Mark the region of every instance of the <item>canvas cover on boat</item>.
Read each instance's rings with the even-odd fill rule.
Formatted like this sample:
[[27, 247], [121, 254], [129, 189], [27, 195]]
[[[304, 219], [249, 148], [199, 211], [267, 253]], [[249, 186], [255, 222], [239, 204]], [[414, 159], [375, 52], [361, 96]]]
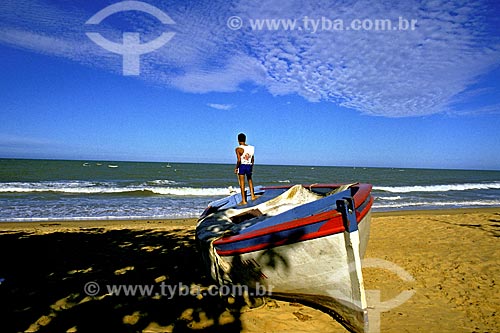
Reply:
[[221, 217], [232, 219], [235, 216], [242, 215], [252, 210], [256, 214], [260, 211], [260, 215], [273, 216], [280, 214], [290, 209], [321, 198], [322, 196], [314, 193], [300, 185], [295, 185], [285, 192], [278, 196], [272, 199], [252, 207], [241, 209], [229, 209], [220, 213]]

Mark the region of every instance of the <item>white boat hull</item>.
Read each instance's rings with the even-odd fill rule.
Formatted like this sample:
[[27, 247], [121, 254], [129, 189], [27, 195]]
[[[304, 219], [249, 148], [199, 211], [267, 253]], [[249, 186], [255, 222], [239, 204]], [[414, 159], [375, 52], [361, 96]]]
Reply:
[[[366, 298], [361, 270], [361, 260], [366, 250], [370, 229], [371, 213], [368, 213], [359, 224], [359, 230], [354, 232], [344, 232], [323, 237], [233, 256], [218, 256], [219, 259], [211, 263], [215, 266], [213, 272], [227, 271], [229, 266], [230, 275], [247, 276], [254, 277], [244, 282], [253, 288], [258, 287], [263, 288], [273, 296], [281, 298], [288, 298], [317, 305], [326, 310], [332, 311], [340, 321], [354, 331], [359, 332], [367, 332], [367, 307]], [[224, 262], [224, 268], [221, 267], [221, 258]], [[252, 270], [254, 274], [247, 274]]]

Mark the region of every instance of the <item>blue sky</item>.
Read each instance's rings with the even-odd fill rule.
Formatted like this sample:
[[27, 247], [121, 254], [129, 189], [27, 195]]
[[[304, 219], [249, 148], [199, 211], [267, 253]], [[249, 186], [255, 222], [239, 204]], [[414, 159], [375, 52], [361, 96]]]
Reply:
[[[500, 169], [500, 22], [496, 16], [500, 11], [497, 1], [284, 1], [158, 1], [130, 2], [108, 1], [19, 1], [3, 0], [0, 4], [0, 157], [31, 158], [233, 163], [237, 133], [247, 132], [248, 142], [256, 146], [256, 162], [264, 164]], [[124, 31], [138, 33], [141, 43], [153, 42], [164, 33], [173, 33], [170, 40], [157, 49], [139, 56], [138, 75], [124, 75], [124, 69], [134, 63], [123, 62], [123, 56], [100, 47], [86, 35], [98, 32], [105, 39], [120, 45]], [[124, 8], [132, 4], [143, 9], [146, 2], [169, 16], [173, 24], [166, 24], [152, 15], [137, 9], [114, 13], [96, 24], [89, 24], [89, 19], [108, 6], [119, 3]], [[257, 29], [254, 22], [264, 19], [296, 23], [292, 31], [281, 26]], [[393, 29], [376, 31], [372, 26], [380, 19], [391, 21]], [[396, 26], [402, 19], [416, 22], [414, 31]], [[318, 23], [316, 31], [303, 24], [307, 20]], [[328, 22], [342, 23], [336, 30], [328, 29]]]

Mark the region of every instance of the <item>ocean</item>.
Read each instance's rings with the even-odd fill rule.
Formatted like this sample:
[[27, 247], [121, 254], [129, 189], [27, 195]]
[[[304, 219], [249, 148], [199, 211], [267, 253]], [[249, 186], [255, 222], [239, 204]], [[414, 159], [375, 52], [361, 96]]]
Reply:
[[[229, 195], [230, 187], [238, 189], [237, 179], [233, 172], [235, 164], [205, 164], [161, 162], [76, 161], [10, 159], [0, 159], [0, 221], [36, 221], [102, 219], [192, 218], [200, 215], [210, 201]], [[350, 167], [255, 165], [254, 170], [254, 185], [291, 185], [301, 183], [341, 183], [364, 182], [373, 184], [374, 211], [462, 208], [467, 207], [500, 207], [500, 171]]]

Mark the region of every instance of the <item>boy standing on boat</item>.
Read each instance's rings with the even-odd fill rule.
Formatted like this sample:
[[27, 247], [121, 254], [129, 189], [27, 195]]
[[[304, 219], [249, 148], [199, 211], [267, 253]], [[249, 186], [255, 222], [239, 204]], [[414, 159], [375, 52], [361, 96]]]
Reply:
[[247, 178], [252, 200], [256, 199], [254, 192], [252, 177], [252, 172], [254, 161], [254, 146], [248, 145], [246, 143], [246, 135], [242, 133], [238, 134], [238, 140], [239, 146], [235, 149], [236, 153], [237, 159], [236, 167], [234, 172], [238, 175], [238, 179], [242, 197], [241, 205], [247, 204], [245, 189], [245, 174]]

